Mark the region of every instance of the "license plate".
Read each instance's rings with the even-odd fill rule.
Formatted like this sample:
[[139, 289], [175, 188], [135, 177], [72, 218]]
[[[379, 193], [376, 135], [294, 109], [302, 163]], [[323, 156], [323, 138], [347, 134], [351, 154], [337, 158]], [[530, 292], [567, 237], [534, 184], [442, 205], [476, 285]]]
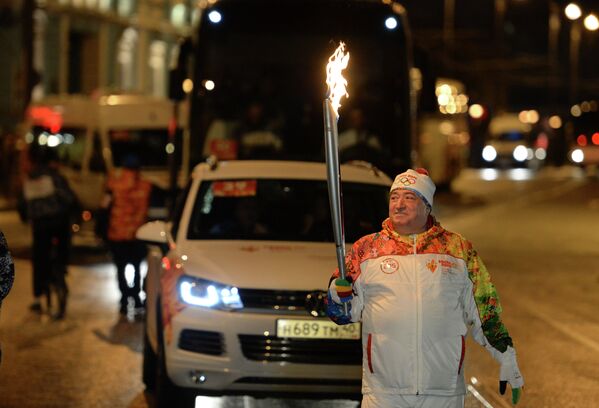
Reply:
[[344, 325], [338, 325], [331, 321], [323, 320], [311, 320], [289, 319], [278, 319], [276, 334], [278, 338], [300, 338], [323, 339], [360, 339], [361, 331], [360, 323], [355, 323]]

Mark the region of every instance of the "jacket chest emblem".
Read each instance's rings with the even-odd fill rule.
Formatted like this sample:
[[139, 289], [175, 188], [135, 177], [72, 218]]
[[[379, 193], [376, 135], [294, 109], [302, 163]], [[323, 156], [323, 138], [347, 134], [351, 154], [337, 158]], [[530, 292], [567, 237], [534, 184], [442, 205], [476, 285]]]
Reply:
[[399, 265], [397, 261], [391, 258], [385, 258], [380, 264], [381, 271], [386, 274], [391, 274], [397, 271], [399, 267]]
[[434, 260], [435, 259], [431, 260], [426, 263], [426, 266], [433, 274], [436, 270], [438, 265], [436, 261]]

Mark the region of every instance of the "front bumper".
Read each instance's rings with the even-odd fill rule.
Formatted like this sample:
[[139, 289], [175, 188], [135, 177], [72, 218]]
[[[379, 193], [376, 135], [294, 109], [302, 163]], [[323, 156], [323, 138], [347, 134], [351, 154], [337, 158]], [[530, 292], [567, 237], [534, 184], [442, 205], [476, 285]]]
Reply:
[[[283, 317], [298, 318], [297, 314], [291, 316], [244, 312], [226, 312], [201, 308], [187, 307], [175, 316], [172, 321], [172, 341], [165, 345], [165, 352], [167, 371], [172, 382], [181, 387], [194, 388], [206, 393], [227, 394], [243, 393], [258, 394], [262, 392], [355, 395], [360, 395], [362, 369], [360, 364], [320, 364], [315, 361], [309, 364], [297, 363], [286, 361], [260, 361], [247, 358], [242, 349], [240, 335], [249, 335], [255, 338], [275, 336], [276, 320]], [[190, 330], [200, 333], [209, 333], [206, 338], [196, 337], [193, 343], [199, 345], [190, 347], [190, 342], [185, 341]], [[205, 352], [188, 351], [196, 346]]]

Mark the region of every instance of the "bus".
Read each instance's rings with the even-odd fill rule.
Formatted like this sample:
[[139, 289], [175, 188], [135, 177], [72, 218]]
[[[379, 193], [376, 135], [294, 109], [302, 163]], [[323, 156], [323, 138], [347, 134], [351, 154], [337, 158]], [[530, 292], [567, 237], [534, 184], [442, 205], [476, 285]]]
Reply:
[[342, 40], [350, 54], [349, 67], [343, 72], [348, 81], [348, 99], [342, 98], [338, 126], [341, 162], [360, 160], [368, 162], [392, 176], [412, 165], [415, 111], [409, 73], [412, 66], [411, 37], [405, 10], [399, 3], [391, 0], [253, 0], [222, 0], [200, 2], [198, 23], [193, 36], [179, 55], [179, 64], [171, 73], [171, 95], [180, 95], [182, 86], [189, 92], [184, 96], [190, 103], [191, 164], [198, 163], [211, 154], [223, 159], [246, 159], [267, 158], [324, 161], [323, 124], [323, 101], [326, 97], [325, 68], [329, 57]]
[[[169, 144], [185, 145], [182, 131], [174, 132], [175, 144], [168, 127], [173, 125], [174, 104], [169, 99], [135, 94], [107, 94], [99, 96], [79, 95], [49, 95], [40, 100], [32, 102], [28, 110], [27, 119], [28, 131], [25, 136], [26, 147], [23, 151], [23, 175], [27, 170], [27, 152], [31, 149], [40, 148], [55, 149], [60, 163], [60, 171], [67, 179], [78, 198], [83, 210], [81, 222], [73, 225], [73, 242], [75, 246], [98, 246], [100, 242], [93, 232], [93, 216], [102, 200], [106, 178], [111, 171], [117, 171], [127, 154], [136, 153], [140, 155], [142, 176], [153, 184], [149, 216], [153, 219], [165, 218], [167, 214], [166, 206], [170, 188], [169, 151], [174, 152], [177, 163], [186, 162], [185, 149], [180, 149], [177, 155]], [[187, 112], [183, 104], [183, 109], [179, 109], [179, 121], [184, 123]], [[186, 175], [180, 171], [178, 185], [184, 184]]]

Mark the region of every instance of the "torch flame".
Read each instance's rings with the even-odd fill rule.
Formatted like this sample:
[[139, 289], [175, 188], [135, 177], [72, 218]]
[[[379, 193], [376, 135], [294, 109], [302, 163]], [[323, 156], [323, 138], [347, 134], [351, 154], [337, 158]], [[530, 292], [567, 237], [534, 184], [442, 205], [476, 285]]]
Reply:
[[347, 80], [343, 77], [342, 72], [348, 65], [349, 59], [349, 52], [345, 54], [345, 45], [342, 41], [333, 54], [329, 57], [329, 61], [326, 68], [327, 74], [326, 82], [329, 91], [328, 100], [329, 98], [336, 115], [338, 116], [338, 108], [341, 106], [339, 101], [343, 96], [347, 97], [349, 96], [346, 90]]

